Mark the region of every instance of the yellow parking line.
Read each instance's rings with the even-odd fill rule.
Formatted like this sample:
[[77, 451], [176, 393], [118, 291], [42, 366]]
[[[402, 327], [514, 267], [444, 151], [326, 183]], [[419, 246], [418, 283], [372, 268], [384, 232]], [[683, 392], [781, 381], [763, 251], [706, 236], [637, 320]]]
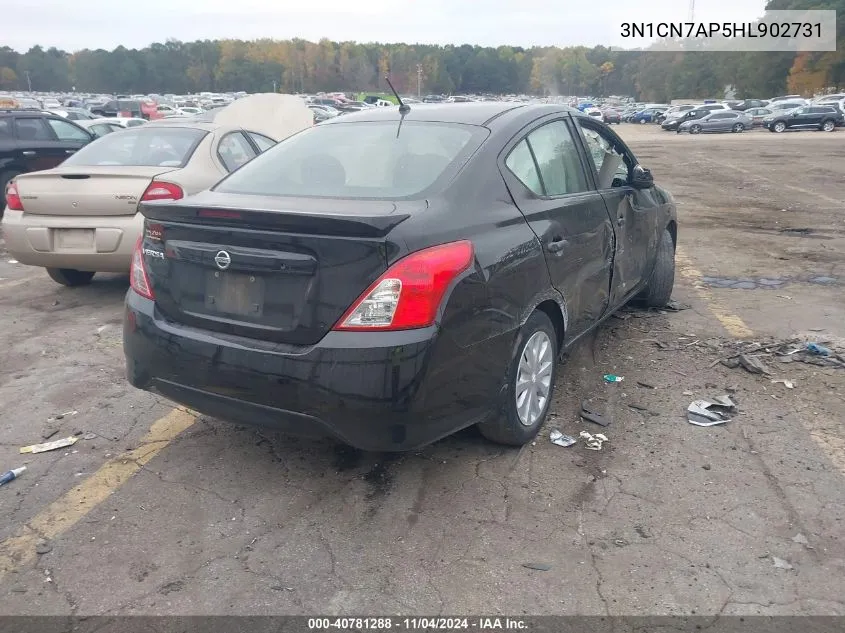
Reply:
[[684, 251], [679, 246], [675, 254], [680, 274], [694, 286], [699, 294], [706, 302], [709, 310], [719, 321], [728, 333], [740, 339], [748, 338], [753, 334], [752, 330], [743, 322], [741, 318], [733, 314], [715, 299], [710, 291], [702, 282], [702, 273], [696, 269]]
[[104, 501], [169, 444], [173, 439], [197, 421], [197, 415], [188, 410], [177, 408], [153, 423], [147, 434], [142, 438], [137, 448], [107, 462], [92, 475], [36, 515], [14, 535], [0, 543], [0, 581], [12, 570], [29, 562], [36, 556], [35, 547], [39, 539], [53, 539], [70, 529], [98, 505]]

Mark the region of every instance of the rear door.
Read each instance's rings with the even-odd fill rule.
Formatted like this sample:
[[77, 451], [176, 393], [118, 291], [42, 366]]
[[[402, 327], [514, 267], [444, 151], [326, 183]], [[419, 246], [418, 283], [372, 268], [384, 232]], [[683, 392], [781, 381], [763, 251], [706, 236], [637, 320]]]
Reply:
[[637, 288], [649, 272], [650, 256], [656, 250], [660, 233], [660, 206], [650, 191], [638, 191], [629, 185], [631, 171], [638, 161], [617, 135], [607, 128], [580, 117], [576, 119], [587, 151], [586, 159], [597, 189], [601, 193], [614, 224], [616, 237], [610, 303], [614, 307], [621, 305]]
[[75, 124], [65, 120], [57, 118], [47, 118], [46, 120], [57, 140], [57, 142], [64, 150], [65, 157], [73, 154], [79, 149], [90, 142], [93, 138], [92, 134]]
[[17, 155], [20, 163], [24, 165], [27, 171], [39, 171], [55, 167], [65, 160], [69, 154], [64, 151], [69, 148], [59, 141], [43, 117], [35, 116], [18, 116], [14, 118], [15, 134], [18, 141]]
[[222, 136], [218, 142], [216, 154], [218, 159], [227, 172], [231, 172], [239, 168], [257, 155], [257, 151], [252, 144], [242, 132], [231, 132]]
[[591, 184], [579, 153], [576, 133], [570, 115], [556, 114], [535, 123], [511, 140], [500, 155], [500, 168], [514, 201], [541, 243], [552, 282], [565, 299], [568, 313], [568, 341], [582, 333], [603, 315], [608, 306], [613, 255], [614, 230], [603, 197]]

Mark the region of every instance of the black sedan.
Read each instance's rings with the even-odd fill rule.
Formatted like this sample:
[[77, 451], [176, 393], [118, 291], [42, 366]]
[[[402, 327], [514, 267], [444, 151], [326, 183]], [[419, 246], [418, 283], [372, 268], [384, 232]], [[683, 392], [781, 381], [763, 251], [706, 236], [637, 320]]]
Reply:
[[815, 129], [833, 133], [838, 126], [842, 126], [845, 121], [842, 112], [833, 106], [811, 105], [797, 108], [793, 110], [771, 114], [762, 120], [763, 126], [770, 131], [778, 133], [791, 129], [795, 130], [802, 129]]
[[538, 434], [552, 401], [560, 353], [635, 297], [650, 306], [664, 305], [672, 294], [677, 231], [675, 203], [609, 126], [565, 106], [504, 103], [414, 105], [409, 108], [380, 108], [332, 119], [283, 141], [201, 194], [166, 203], [144, 203], [145, 229], [134, 254], [124, 322], [124, 344], [129, 382], [202, 412], [241, 423], [267, 425], [298, 434], [328, 434], [363, 450], [413, 450], [475, 423], [491, 441], [522, 446]]

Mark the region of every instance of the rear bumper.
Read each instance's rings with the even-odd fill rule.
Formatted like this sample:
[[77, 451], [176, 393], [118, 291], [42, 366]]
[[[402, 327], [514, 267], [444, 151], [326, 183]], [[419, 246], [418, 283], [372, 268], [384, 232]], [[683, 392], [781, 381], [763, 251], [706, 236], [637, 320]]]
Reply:
[[333, 437], [358, 449], [376, 451], [403, 451], [416, 449], [497, 413], [516, 332], [504, 334], [469, 347], [460, 347], [436, 327], [412, 331], [385, 333], [330, 332], [316, 346], [296, 347], [222, 335], [168, 321], [158, 311], [153, 303], [130, 290], [127, 294], [124, 327], [124, 346], [128, 381], [136, 387], [152, 391], [208, 415], [238, 423], [270, 427], [296, 435]]
[[[7, 250], [22, 264], [52, 268], [67, 268], [98, 272], [128, 273], [133, 249], [143, 226], [143, 216], [139, 214], [120, 216], [64, 216], [36, 215], [7, 209], [3, 217], [2, 226]], [[72, 242], [64, 242], [60, 229], [81, 229], [89, 232], [75, 235]]]

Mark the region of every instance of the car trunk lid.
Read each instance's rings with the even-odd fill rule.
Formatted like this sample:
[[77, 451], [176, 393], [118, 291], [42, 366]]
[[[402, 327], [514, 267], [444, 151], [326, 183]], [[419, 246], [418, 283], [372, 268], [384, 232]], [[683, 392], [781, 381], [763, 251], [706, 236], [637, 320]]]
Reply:
[[[387, 262], [402, 249], [387, 237], [393, 228], [409, 216], [398, 212], [393, 202], [298, 199], [264, 199], [264, 208], [254, 208], [257, 197], [206, 193], [194, 197], [189, 206], [177, 203], [141, 205], [145, 216], [144, 259], [158, 310], [169, 320], [212, 331], [294, 345], [309, 345], [320, 341], [358, 296], [387, 269]], [[202, 205], [205, 199], [215, 200], [218, 196], [230, 204]]]
[[17, 178], [19, 192], [26, 212], [30, 214], [72, 216], [110, 216], [133, 215], [137, 212], [139, 202], [150, 183], [156, 178], [174, 172], [174, 168], [135, 166], [128, 167], [112, 166], [105, 167], [91, 166], [61, 167], [47, 171], [27, 173]]

